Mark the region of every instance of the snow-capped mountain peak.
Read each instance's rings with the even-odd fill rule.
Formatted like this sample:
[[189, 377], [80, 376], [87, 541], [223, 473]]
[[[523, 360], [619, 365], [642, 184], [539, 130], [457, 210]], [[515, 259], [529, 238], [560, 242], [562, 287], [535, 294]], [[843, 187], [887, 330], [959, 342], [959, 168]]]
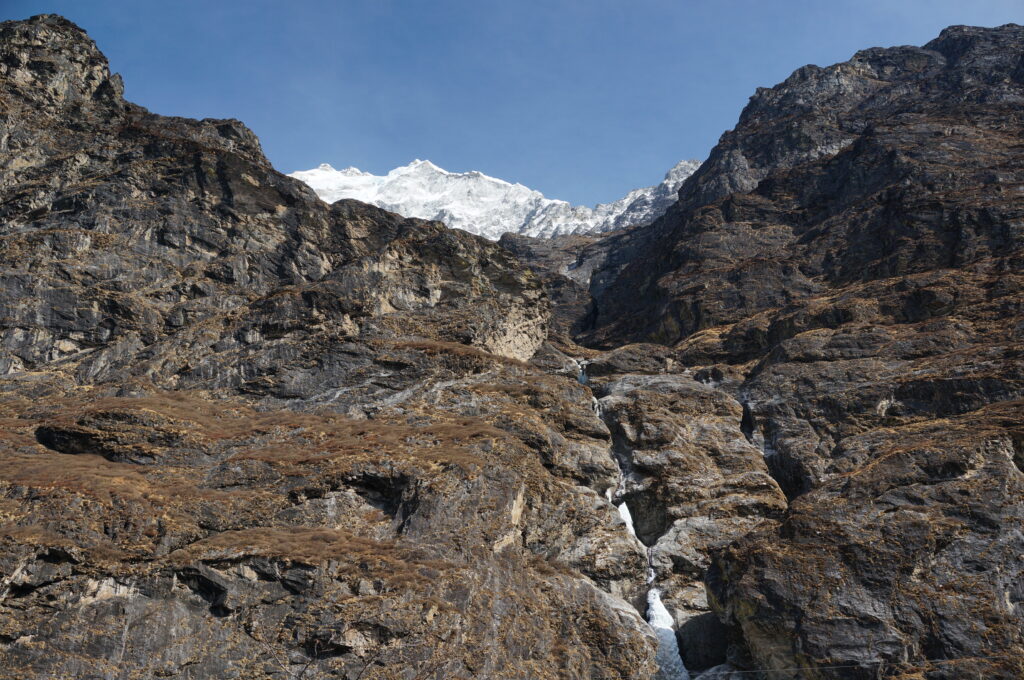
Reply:
[[537, 191], [474, 171], [449, 173], [428, 160], [417, 159], [380, 177], [350, 166], [340, 171], [325, 163], [311, 170], [294, 172], [290, 175], [305, 182], [326, 202], [348, 198], [360, 200], [406, 216], [445, 221], [448, 225], [497, 240], [505, 232], [546, 237], [564, 234], [602, 232], [626, 226], [649, 223], [659, 216], [674, 202], [679, 186], [700, 164], [696, 161], [682, 161], [669, 171], [661, 184], [633, 191], [617, 201], [598, 205], [593, 208], [571, 205], [565, 201], [550, 199]]
[[333, 177], [339, 175], [350, 177], [372, 176], [371, 173], [361, 171], [353, 166], [350, 166], [341, 170], [337, 170], [331, 165], [327, 163], [322, 163], [317, 168], [305, 172], [310, 173], [315, 173], [323, 175], [325, 177]]

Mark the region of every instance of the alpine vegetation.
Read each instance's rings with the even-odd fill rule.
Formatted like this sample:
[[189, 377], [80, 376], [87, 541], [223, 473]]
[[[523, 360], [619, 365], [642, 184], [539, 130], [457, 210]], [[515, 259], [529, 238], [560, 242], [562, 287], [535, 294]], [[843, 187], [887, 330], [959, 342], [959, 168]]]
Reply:
[[772, 88], [759, 88], [704, 162], [678, 164], [661, 184], [593, 208], [577, 207], [478, 173], [450, 173], [422, 160], [381, 177], [326, 166], [287, 177], [270, 165], [255, 134], [238, 120], [166, 117], [126, 100], [122, 80], [81, 27], [52, 13], [0, 25], [0, 678], [419, 680], [1021, 680], [1024, 662], [1024, 26], [952, 26], [922, 47], [871, 48], [830, 67], [805, 66]]

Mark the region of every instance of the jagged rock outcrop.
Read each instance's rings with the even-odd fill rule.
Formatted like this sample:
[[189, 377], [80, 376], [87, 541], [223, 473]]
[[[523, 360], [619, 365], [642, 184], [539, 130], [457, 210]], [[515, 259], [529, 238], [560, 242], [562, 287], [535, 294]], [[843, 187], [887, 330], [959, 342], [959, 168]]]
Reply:
[[589, 290], [590, 267], [592, 263], [588, 258], [591, 249], [603, 242], [595, 236], [581, 235], [559, 236], [548, 238], [537, 238], [507, 233], [499, 240], [499, 244], [532, 268], [542, 281], [551, 303], [551, 316], [549, 336], [561, 338], [567, 342], [584, 328], [593, 308], [593, 300]]
[[315, 391], [315, 371], [288, 365], [308, 363], [298, 349], [357, 334], [388, 336], [387, 315], [401, 311], [404, 335], [468, 344], [514, 359], [528, 359], [545, 338], [545, 314], [540, 287], [499, 248], [432, 223], [405, 219], [349, 200], [325, 206], [303, 184], [277, 174], [262, 156], [257, 139], [237, 121], [196, 121], [159, 117], [121, 101], [117, 78], [103, 76], [102, 57], [77, 43], [67, 27], [39, 23], [4, 25], [6, 80], [3, 185], [4, 259], [2, 366], [5, 372], [30, 371], [56, 360], [79, 381], [99, 382], [127, 371], [181, 388], [236, 388], [274, 375], [278, 391]]
[[673, 343], [702, 329], [720, 326], [852, 283], [946, 269], [978, 269], [983, 263], [1013, 264], [1020, 207], [1014, 199], [1019, 159], [1011, 142], [1021, 119], [1020, 29], [1012, 25], [998, 29], [951, 28], [923, 48], [874, 49], [860, 52], [850, 61], [824, 69], [807, 65], [777, 87], [760, 89], [702, 167], [681, 186], [679, 203], [651, 228], [624, 233], [612, 249], [613, 260], [595, 274], [600, 301], [588, 341], [615, 347], [638, 338]]
[[1024, 316], [1024, 159], [1019, 142], [1024, 130], [1024, 27], [1009, 25], [993, 29], [951, 27], [926, 46], [866, 50], [831, 68], [803, 67], [777, 87], [759, 90], [701, 168], [681, 188], [679, 202], [656, 224], [607, 238], [589, 286], [595, 305], [581, 341], [607, 349], [631, 342], [660, 342], [677, 370], [707, 377], [743, 405], [742, 430], [792, 503], [779, 524], [766, 523], [728, 548], [716, 550], [707, 577], [708, 596], [732, 636], [731, 661], [745, 668], [775, 669], [771, 677], [835, 677], [1018, 678], [1024, 675], [1022, 488], [1019, 423], [1024, 415], [1024, 362], [1020, 351]]
[[324, 204], [304, 184], [279, 174], [265, 161], [255, 136], [238, 121], [166, 118], [122, 100], [120, 80], [81, 29], [56, 16], [0, 24], [0, 536], [0, 677], [351, 678], [633, 678], [653, 675], [656, 640], [634, 605], [643, 600], [645, 557], [602, 492], [617, 478], [607, 427], [591, 409], [591, 393], [572, 376], [527, 363], [547, 338], [549, 310], [541, 282], [505, 250], [481, 238], [351, 201]]
[[[1020, 678], [1022, 670], [1024, 444], [1022, 123], [1024, 27], [952, 28], [924, 48], [869, 50], [833, 68], [806, 67], [775, 88], [760, 91], [661, 221], [602, 239], [570, 238], [545, 244], [508, 236], [501, 244], [348, 200], [329, 205], [267, 163], [254, 136], [238, 121], [165, 118], [123, 101], [120, 81], [82, 30], [56, 16], [0, 25], [0, 678], [653, 678], [657, 652], [678, 647], [690, 670], [733, 680], [767, 668], [771, 678]], [[657, 619], [658, 638], [641, 616]]]

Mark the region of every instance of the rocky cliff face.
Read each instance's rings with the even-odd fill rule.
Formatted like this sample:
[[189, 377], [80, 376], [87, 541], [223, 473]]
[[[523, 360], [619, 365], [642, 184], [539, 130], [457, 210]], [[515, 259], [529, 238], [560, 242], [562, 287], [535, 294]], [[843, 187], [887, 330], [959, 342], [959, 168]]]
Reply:
[[508, 236], [501, 244], [349, 200], [325, 205], [304, 184], [273, 171], [252, 134], [237, 121], [165, 118], [126, 102], [102, 55], [80, 29], [56, 16], [0, 25], [0, 678], [576, 678], [677, 680], [688, 671], [705, 679], [1022, 677], [1023, 474], [1020, 130], [1024, 28], [951, 29], [924, 49], [871, 50], [830, 69], [805, 68], [777, 88], [760, 91], [666, 216], [648, 228], [548, 242]]
[[583, 341], [606, 349], [637, 340], [668, 344], [672, 361], [717, 385], [741, 403], [744, 439], [758, 448], [791, 503], [778, 524], [766, 524], [715, 556], [706, 580], [712, 604], [730, 630], [733, 660], [750, 668], [782, 669], [769, 677], [1024, 677], [1024, 646], [1021, 423], [1024, 376], [1021, 348], [1024, 311], [1024, 115], [1024, 28], [1010, 25], [994, 29], [951, 27], [926, 46], [868, 50], [830, 68], [804, 67], [775, 88], [759, 90], [705, 163], [682, 187], [679, 202], [650, 228], [629, 230], [604, 242], [588, 289], [595, 302]]
[[484, 239], [347, 200], [326, 206], [306, 186], [271, 169], [253, 135], [237, 121], [159, 117], [122, 100], [119, 80], [84, 32], [56, 16], [0, 24], [0, 370], [4, 375], [0, 399], [0, 676], [13, 678], [630, 677], [654, 673], [655, 638], [632, 605], [644, 599], [644, 555], [602, 493], [617, 477], [607, 429], [591, 408], [591, 393], [575, 379], [525, 364], [547, 338], [548, 303], [539, 281], [504, 250]]

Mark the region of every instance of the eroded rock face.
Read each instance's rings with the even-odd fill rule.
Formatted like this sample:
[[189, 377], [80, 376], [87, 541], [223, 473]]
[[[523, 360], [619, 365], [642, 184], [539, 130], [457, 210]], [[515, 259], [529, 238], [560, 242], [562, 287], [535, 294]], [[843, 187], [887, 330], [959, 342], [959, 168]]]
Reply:
[[[626, 677], [651, 670], [651, 635], [624, 597], [635, 598], [644, 556], [626, 542], [612, 509], [598, 495], [553, 476], [522, 441], [479, 420], [433, 409], [418, 417], [412, 407], [370, 420], [275, 411], [255, 412], [240, 402], [208, 401], [180, 391], [165, 397], [100, 399], [87, 404], [69, 400], [39, 408], [9, 399], [4, 403], [4, 543], [1, 623], [3, 669], [20, 677], [163, 675], [169, 677], [270, 677], [305, 672], [310, 678], [417, 671], [428, 677]], [[128, 451], [146, 450], [150, 457], [115, 459], [96, 440], [115, 441], [129, 413], [140, 420], [161, 412], [189, 430], [191, 457], [182, 458], [183, 442], [167, 438], [168, 423], [134, 429]]]
[[1024, 161], [1018, 141], [1024, 129], [1023, 27], [1010, 25], [994, 29], [951, 27], [926, 46], [865, 50], [848, 62], [825, 68], [807, 66], [773, 89], [760, 89], [700, 170], [683, 185], [678, 204], [650, 228], [630, 230], [599, 245], [606, 257], [591, 277], [592, 326], [578, 339], [606, 349], [632, 342], [657, 342], [670, 346], [655, 352], [610, 351], [599, 370], [685, 371], [727, 393], [743, 408], [739, 426], [747, 442], [761, 451], [770, 474], [792, 503], [780, 523], [766, 522], [728, 548], [715, 549], [707, 582], [711, 603], [731, 630], [730, 660], [739, 667], [778, 669], [771, 677], [1021, 677], [1024, 640], [1020, 585], [1024, 572], [1024, 545], [1018, 513], [1024, 499], [1015, 423], [1023, 416], [1024, 368], [1020, 349], [1024, 315]]
[[1021, 116], [1020, 27], [1009, 26], [998, 29], [951, 28], [923, 48], [874, 49], [858, 53], [851, 61], [826, 68], [807, 66], [773, 89], [760, 89], [745, 109], [735, 130], [727, 132], [706, 163], [682, 187], [677, 208], [650, 229], [625, 233], [617, 260], [596, 273], [595, 289], [602, 292], [590, 340], [612, 345], [641, 338], [668, 342], [850, 283], [948, 268], [976, 269], [1014, 262], [1009, 258], [1019, 245], [1019, 207], [1014, 196], [1020, 173], [1010, 140]]
[[838, 457], [871, 461], [796, 498], [782, 526], [750, 535], [717, 556], [708, 582], [727, 623], [738, 629], [759, 663], [779, 666], [793, 661], [795, 648], [809, 673], [814, 659], [843, 659], [870, 669], [884, 659], [883, 677], [915, 657], [934, 661], [915, 663], [928, 678], [1020, 677], [1022, 580], [1021, 535], [1024, 479], [1019, 466], [1020, 402], [991, 405], [967, 415], [866, 432], [843, 440]]
[[603, 241], [592, 235], [573, 235], [548, 238], [537, 238], [508, 233], [499, 240], [500, 244], [533, 269], [542, 280], [551, 302], [552, 314], [549, 335], [567, 341], [585, 327], [593, 306], [593, 300], [589, 290], [589, 279], [594, 263], [590, 250]]
[[1, 365], [5, 373], [36, 371], [55, 362], [77, 383], [120, 379], [126, 372], [178, 388], [235, 389], [246, 385], [286, 397], [322, 391], [322, 378], [301, 352], [343, 337], [393, 336], [386, 319], [401, 312], [403, 336], [466, 344], [521, 361], [530, 357], [545, 338], [546, 308], [540, 286], [502, 250], [489, 243], [427, 222], [405, 219], [351, 200], [325, 206], [305, 186], [275, 172], [262, 155], [257, 139], [237, 121], [196, 121], [155, 116], [120, 99], [116, 78], [107, 76], [102, 55], [61, 19], [4, 24], [3, 43], [5, 111], [1, 181], [6, 197], [0, 216], [4, 221], [3, 328]]
[[786, 510], [786, 498], [768, 471], [760, 451], [746, 440], [741, 432], [742, 406], [722, 390], [699, 382], [690, 375], [656, 374], [618, 374], [597, 382], [602, 414], [611, 427], [616, 456], [620, 459], [625, 473], [616, 495], [628, 506], [638, 538], [648, 547], [651, 586], [658, 588], [675, 620], [680, 650], [689, 670], [703, 670], [726, 659], [726, 632], [710, 609], [703, 582], [713, 554], [751, 531], [780, 518]]
[[655, 638], [633, 605], [643, 600], [646, 557], [602, 492], [617, 478], [607, 427], [592, 410], [590, 390], [547, 366], [526, 364], [547, 339], [549, 308], [541, 282], [503, 249], [478, 237], [350, 201], [324, 205], [307, 187], [272, 170], [252, 133], [237, 121], [165, 118], [126, 102], [103, 57], [82, 30], [56, 16], [0, 24], [0, 421], [0, 677], [348, 678], [635, 678], [654, 674]]
[[[11, 678], [654, 678], [657, 640], [642, 618], [656, 588], [689, 669], [733, 680], [767, 668], [773, 678], [1020, 678], [1022, 641], [1022, 396], [1021, 117], [1024, 28], [950, 29], [924, 48], [869, 50], [834, 68], [808, 67], [754, 99], [662, 221], [594, 242], [503, 241], [541, 273], [535, 276], [504, 248], [437, 223], [406, 219], [350, 200], [328, 205], [269, 166], [251, 132], [237, 121], [166, 119], [126, 102], [102, 55], [80, 29], [56, 16], [0, 25], [0, 672]], [[567, 335], [579, 329], [603, 352], [574, 345]]]

